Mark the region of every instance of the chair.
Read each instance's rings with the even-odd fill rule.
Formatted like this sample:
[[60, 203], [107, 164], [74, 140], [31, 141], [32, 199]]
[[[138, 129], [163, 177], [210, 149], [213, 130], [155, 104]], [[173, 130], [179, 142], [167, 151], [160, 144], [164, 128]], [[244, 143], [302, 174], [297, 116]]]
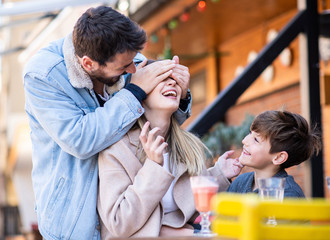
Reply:
[[[212, 199], [212, 208], [215, 214], [215, 218], [211, 226], [213, 231], [223, 238], [232, 238], [242, 240], [261, 240], [265, 239], [270, 240], [321, 240], [330, 239], [330, 201], [323, 199], [285, 199], [283, 203], [274, 201], [263, 201], [255, 194], [242, 194], [220, 193]], [[265, 220], [270, 216], [274, 216], [278, 225], [267, 225]]]

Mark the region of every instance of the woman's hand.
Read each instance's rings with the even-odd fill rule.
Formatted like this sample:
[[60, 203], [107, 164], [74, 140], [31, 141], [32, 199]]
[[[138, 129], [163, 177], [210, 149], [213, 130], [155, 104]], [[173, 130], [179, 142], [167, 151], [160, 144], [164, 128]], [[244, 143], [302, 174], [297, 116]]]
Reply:
[[232, 150], [226, 152], [221, 156], [218, 159], [220, 166], [221, 169], [225, 176], [229, 179], [230, 179], [238, 175], [243, 167], [244, 166], [240, 163], [238, 158], [232, 159], [233, 158], [228, 158], [235, 152]]
[[165, 150], [168, 145], [165, 141], [164, 137], [163, 137], [159, 135], [160, 129], [161, 128], [156, 127], [149, 131], [150, 122], [147, 121], [144, 125], [141, 132], [139, 137], [142, 144], [142, 146], [148, 158], [161, 165], [163, 165], [163, 154]]

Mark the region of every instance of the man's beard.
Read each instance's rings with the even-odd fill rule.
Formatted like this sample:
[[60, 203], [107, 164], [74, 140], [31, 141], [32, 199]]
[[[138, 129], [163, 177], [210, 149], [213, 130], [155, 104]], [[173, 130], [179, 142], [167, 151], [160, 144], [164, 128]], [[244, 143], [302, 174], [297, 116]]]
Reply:
[[[116, 84], [119, 80], [121, 76], [121, 75], [113, 77], [109, 77], [109, 78], [104, 77], [104, 73], [100, 70], [93, 72], [89, 74], [92, 81], [97, 81], [101, 82], [110, 87]], [[123, 75], [127, 73], [125, 71], [122, 75]]]
[[108, 78], [101, 77], [91, 76], [91, 79], [94, 81], [98, 81], [103, 83], [108, 86], [112, 86], [114, 85], [119, 81], [120, 77], [120, 76]]

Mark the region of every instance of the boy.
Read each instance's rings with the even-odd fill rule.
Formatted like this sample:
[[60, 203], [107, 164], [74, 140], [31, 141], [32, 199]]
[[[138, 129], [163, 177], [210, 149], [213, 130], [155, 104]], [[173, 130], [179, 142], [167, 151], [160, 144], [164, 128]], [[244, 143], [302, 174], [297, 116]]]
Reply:
[[310, 158], [314, 152], [318, 153], [321, 147], [321, 142], [320, 137], [315, 128], [312, 130], [306, 120], [300, 115], [286, 111], [265, 111], [256, 117], [251, 125], [250, 132], [242, 141], [243, 145], [243, 150], [239, 158], [241, 164], [254, 168], [254, 172], [250, 172], [239, 175], [230, 186], [227, 191], [241, 193], [253, 192], [258, 193], [258, 187], [256, 184], [256, 179], [261, 178], [277, 177], [286, 178], [284, 197], [305, 197], [303, 192], [292, 176], [288, 175], [285, 169], [298, 164]]

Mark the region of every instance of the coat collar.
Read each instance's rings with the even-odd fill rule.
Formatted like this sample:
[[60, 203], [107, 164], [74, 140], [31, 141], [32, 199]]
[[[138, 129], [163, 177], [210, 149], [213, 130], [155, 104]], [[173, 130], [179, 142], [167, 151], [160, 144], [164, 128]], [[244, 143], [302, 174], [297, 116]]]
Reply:
[[[139, 137], [141, 130], [138, 128], [134, 129], [129, 130], [131, 131], [128, 131], [127, 135], [130, 143], [131, 144], [136, 147], [139, 147], [139, 141], [140, 143]], [[132, 127], [134, 128], [134, 126]]]

